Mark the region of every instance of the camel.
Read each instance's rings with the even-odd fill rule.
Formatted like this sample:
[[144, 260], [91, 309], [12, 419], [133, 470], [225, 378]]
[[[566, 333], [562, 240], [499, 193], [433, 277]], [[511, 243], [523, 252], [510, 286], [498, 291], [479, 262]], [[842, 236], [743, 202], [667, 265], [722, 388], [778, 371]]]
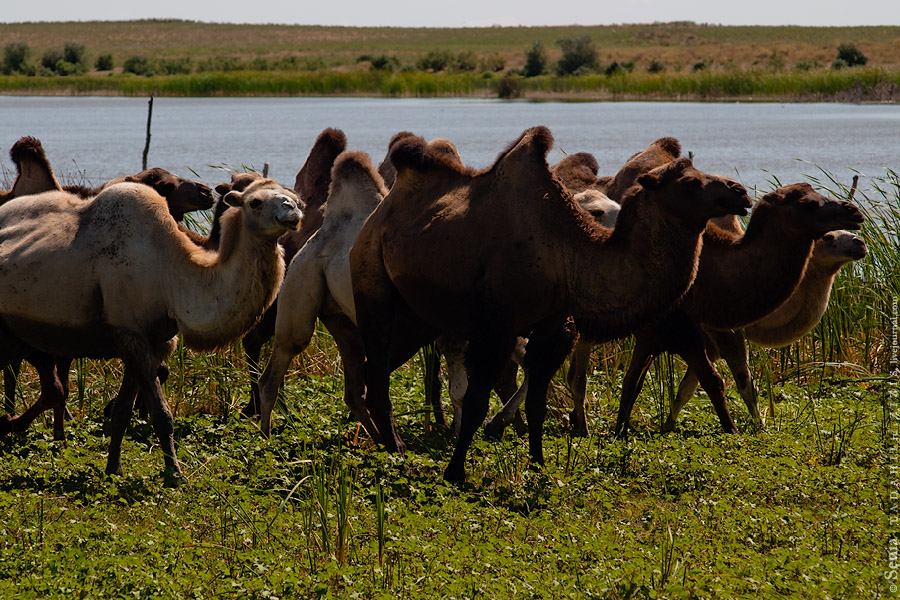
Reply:
[[[678, 353], [693, 370], [709, 396], [724, 432], [737, 433], [726, 404], [723, 381], [706, 354], [701, 328], [724, 330], [741, 329], [770, 314], [792, 295], [801, 281], [816, 240], [830, 231], [841, 229], [859, 229], [864, 219], [862, 213], [852, 203], [823, 196], [805, 182], [777, 188], [761, 198], [754, 209], [746, 231], [742, 236], [710, 224], [705, 231], [697, 276], [692, 287], [678, 306], [660, 322], [636, 332], [632, 358], [624, 378], [616, 426], [616, 436], [627, 436], [629, 416], [647, 370], [655, 356], [664, 351]], [[756, 423], [762, 422], [755, 402], [746, 402], [752, 418]]]
[[[597, 177], [599, 167], [596, 160], [591, 154], [582, 152], [567, 156], [551, 168], [570, 191], [586, 194], [602, 194], [595, 203], [589, 202], [586, 196], [575, 194], [580, 204], [602, 225], [610, 227], [614, 226], [619, 207], [618, 203], [628, 188], [635, 184], [639, 176], [655, 168], [669, 163], [678, 158], [681, 152], [680, 142], [673, 137], [663, 137], [654, 141], [645, 149], [630, 156], [614, 176]], [[574, 407], [570, 414], [570, 426], [575, 435], [589, 435], [586, 414], [587, 403], [586, 394], [587, 372], [595, 342], [582, 336], [578, 336], [570, 357], [566, 380], [573, 397]], [[498, 440], [506, 426], [519, 416], [518, 409], [528, 388], [524, 386], [511, 395], [500, 410], [485, 422], [485, 436]], [[734, 214], [715, 218], [716, 222], [733, 223], [737, 218]], [[607, 192], [615, 197], [608, 196]]]
[[[181, 178], [161, 168], [152, 168], [133, 175], [115, 179], [98, 188], [90, 189], [83, 186], [60, 186], [47, 159], [40, 140], [26, 135], [15, 143], [9, 153], [19, 173], [13, 190], [3, 195], [7, 200], [17, 196], [61, 189], [72, 193], [82, 198], [89, 198], [100, 193], [105, 187], [120, 182], [135, 182], [150, 186], [165, 198], [170, 213], [185, 233], [196, 235], [181, 223], [186, 212], [209, 209], [213, 202], [212, 190], [201, 183]], [[40, 413], [49, 408], [54, 408], [54, 440], [64, 440], [63, 416], [72, 419], [65, 404], [68, 393], [68, 371], [72, 360], [60, 357], [54, 358], [34, 353], [26, 358], [38, 368], [42, 389], [39, 400], [14, 420], [10, 415], [0, 422], [0, 431], [11, 425], [16, 430], [24, 430]], [[15, 390], [22, 357], [4, 366], [4, 382], [5, 408], [9, 414], [15, 411]], [[163, 382], [168, 370], [164, 363], [160, 368]]]
[[389, 156], [398, 175], [390, 192], [365, 223], [349, 256], [358, 324], [365, 349], [366, 404], [388, 451], [401, 452], [406, 448], [395, 427], [389, 394], [389, 373], [442, 332], [467, 341], [466, 358], [468, 386], [464, 399], [460, 436], [443, 477], [451, 481], [465, 480], [465, 458], [475, 432], [487, 414], [488, 395], [520, 335], [529, 338], [524, 362], [529, 384], [525, 402], [532, 464], [543, 465], [542, 433], [548, 383], [570, 349], [574, 336], [573, 319], [579, 330], [603, 340], [619, 337], [659, 317], [684, 295], [696, 274], [702, 232], [709, 217], [744, 213], [751, 206], [745, 190], [697, 170], [683, 158], [641, 177], [619, 215], [614, 231], [597, 225], [551, 172], [545, 158], [554, 140], [545, 126], [527, 130], [501, 154], [490, 168], [477, 172], [430, 151], [424, 140], [412, 136], [397, 142]]
[[[387, 193], [382, 177], [373, 167], [369, 156], [359, 151], [346, 151], [334, 163], [322, 225], [290, 263], [278, 299], [282, 309], [276, 319], [273, 352], [260, 379], [261, 429], [266, 436], [270, 433], [272, 411], [285, 374], [293, 358], [308, 346], [314, 331], [316, 319], [320, 318], [336, 341], [342, 361], [345, 381], [344, 402], [374, 441], [379, 442], [380, 436], [366, 408], [364, 400], [364, 383], [361, 376], [364, 354], [356, 322], [349, 263], [349, 252], [363, 223]], [[455, 146], [447, 140], [437, 139], [429, 143], [430, 149], [462, 164]], [[438, 397], [435, 415], [439, 425], [444, 424]], [[391, 146], [399, 138], [393, 136]]]
[[[786, 346], [796, 341], [808, 333], [818, 324], [827, 308], [832, 285], [839, 270], [848, 263], [863, 259], [867, 254], [867, 248], [863, 238], [845, 231], [834, 231], [826, 234], [816, 242], [803, 277], [795, 291], [786, 302], [766, 316], [741, 330], [725, 331], [703, 328], [706, 349], [711, 362], [721, 358], [725, 359], [736, 381], [738, 391], [747, 405], [758, 405], [758, 393], [749, 368], [746, 340], [764, 347], [775, 348]], [[690, 366], [679, 384], [676, 396], [672, 401], [668, 418], [661, 429], [665, 432], [674, 430], [676, 420], [683, 407], [695, 393], [699, 383], [696, 372]]]
[[[320, 227], [323, 221], [323, 206], [326, 201], [331, 180], [331, 171], [336, 158], [346, 149], [346, 136], [341, 130], [326, 127], [318, 136], [305, 162], [296, 175], [294, 187], [294, 191], [305, 203], [305, 216], [299, 230], [285, 234], [279, 241], [284, 249], [286, 264], [290, 264], [292, 259], [308, 240]], [[260, 374], [260, 359], [262, 348], [274, 335], [278, 304], [276, 300], [257, 325], [250, 330], [242, 339], [242, 344], [249, 369], [251, 382], [250, 399], [242, 412], [247, 416], [253, 416], [260, 413], [260, 393], [258, 381]]]
[[[38, 350], [53, 356], [121, 358], [125, 366], [122, 387], [112, 415], [106, 473], [122, 474], [121, 445], [138, 391], [149, 401], [151, 420], [163, 453], [166, 481], [177, 480], [181, 472], [174, 446], [172, 417], [157, 378], [157, 368], [174, 348], [173, 339], [179, 332], [189, 348], [210, 349], [222, 345], [246, 331], [272, 302], [284, 275], [283, 253], [276, 241], [281, 234], [298, 228], [302, 216], [296, 195], [267, 178], [250, 184], [244, 192], [228, 192], [224, 201], [239, 210], [225, 212], [221, 242], [217, 253], [198, 248], [177, 226], [162, 197], [148, 186], [134, 183], [114, 184], [89, 201], [69, 193], [54, 191], [8, 201], [0, 210], [0, 359]], [[65, 294], [48, 294], [48, 287], [67, 290]]]
[[316, 320], [320, 318], [336, 341], [343, 365], [345, 403], [373, 440], [380, 441], [378, 431], [370, 417], [363, 400], [364, 390], [360, 372], [364, 357], [358, 331], [350, 276], [349, 257], [350, 250], [363, 223], [388, 192], [366, 153], [347, 150], [337, 158], [334, 165], [322, 225], [290, 263], [278, 299], [280, 307], [276, 318], [273, 350], [260, 380], [260, 419], [262, 433], [269, 436], [271, 425], [271, 414], [286, 372], [294, 357], [307, 347], [315, 331]]

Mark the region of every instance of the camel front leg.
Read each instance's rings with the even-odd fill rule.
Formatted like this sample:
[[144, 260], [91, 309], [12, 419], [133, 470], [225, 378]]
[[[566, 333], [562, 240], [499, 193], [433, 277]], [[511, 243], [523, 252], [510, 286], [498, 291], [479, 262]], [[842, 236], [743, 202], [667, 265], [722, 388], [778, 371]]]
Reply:
[[658, 351], [653, 343], [646, 337], [646, 332], [637, 332], [635, 336], [635, 344], [630, 362], [623, 380], [615, 430], [615, 436], [621, 440], [627, 437], [630, 424], [630, 416], [635, 402], [642, 388], [648, 370]]
[[244, 415], [249, 417], [259, 415], [261, 408], [259, 379], [260, 375], [260, 359], [263, 347], [267, 341], [271, 339], [275, 332], [277, 313], [277, 298], [274, 304], [267, 309], [262, 318], [242, 339], [242, 343], [250, 377], [250, 397], [248, 403], [242, 411]]
[[699, 386], [699, 381], [695, 371], [690, 367], [688, 367], [678, 387], [676, 395], [672, 400], [670, 404], [670, 412], [665, 422], [662, 427], [662, 432], [669, 432], [674, 431], [677, 419], [682, 409], [693, 396], [696, 392]]
[[742, 330], [737, 332], [724, 332], [716, 337], [717, 345], [722, 356], [726, 361], [733, 375], [738, 391], [745, 403], [752, 421], [757, 428], [765, 428], [765, 420], [759, 409], [757, 388], [749, 366], [749, 350]]
[[507, 426], [514, 421], [519, 412], [519, 408], [526, 400], [529, 389], [529, 371], [525, 369], [523, 382], [509, 399], [504, 404], [498, 412], [484, 423], [484, 433], [487, 438], [495, 440], [499, 440]]
[[573, 397], [573, 410], [570, 414], [570, 422], [573, 434], [585, 436], [589, 435], [586, 414], [587, 407], [586, 388], [587, 376], [593, 344], [581, 338], [577, 341], [571, 355], [566, 380]]
[[126, 367], [123, 376], [123, 380], [117, 395], [111, 405], [110, 410], [109, 442], [107, 464], [105, 472], [110, 475], [124, 475], [121, 461], [121, 452], [122, 442], [133, 412], [134, 403], [138, 390], [138, 385], [130, 370]]

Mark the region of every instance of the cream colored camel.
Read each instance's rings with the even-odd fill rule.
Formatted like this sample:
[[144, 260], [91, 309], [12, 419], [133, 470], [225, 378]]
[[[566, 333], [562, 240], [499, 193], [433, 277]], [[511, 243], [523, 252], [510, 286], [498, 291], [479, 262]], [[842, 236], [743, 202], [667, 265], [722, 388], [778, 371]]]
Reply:
[[[199, 248], [178, 228], [162, 197], [147, 186], [131, 183], [115, 184], [89, 202], [64, 192], [51, 192], [12, 200], [0, 208], [0, 316], [4, 326], [0, 336], [2, 356], [28, 349], [39, 350], [54, 356], [121, 357], [125, 365], [123, 387], [112, 418], [107, 473], [121, 473], [121, 444], [138, 390], [150, 401], [151, 419], [164, 455], [167, 477], [181, 475], [172, 437], [172, 417], [157, 379], [157, 367], [172, 350], [171, 339], [180, 331], [187, 347], [209, 350], [237, 337], [252, 325], [274, 298], [285, 270], [277, 238], [287, 230], [296, 229], [302, 216], [295, 195], [270, 180], [260, 180], [241, 192], [230, 192], [224, 199], [238, 209], [224, 214], [222, 240], [216, 253]], [[49, 290], [66, 290], [63, 295]]]
[[[845, 231], [836, 231], [828, 233], [816, 242], [802, 279], [796, 290], [786, 302], [765, 317], [739, 331], [723, 331], [704, 328], [702, 332], [706, 342], [706, 349], [711, 361], [721, 358], [725, 359], [734, 377], [738, 391], [748, 406], [758, 405], [758, 394], [749, 366], [746, 340], [768, 348], [777, 348], [791, 344], [810, 332], [820, 321], [828, 305], [832, 284], [841, 267], [866, 256], [867, 248], [862, 238]], [[663, 426], [663, 431], [673, 430], [680, 411], [696, 392], [699, 382], [695, 369], [689, 367], [681, 381], [676, 396], [671, 403], [669, 416]]]
[[322, 225], [290, 263], [278, 297], [279, 308], [276, 318], [273, 350], [260, 381], [260, 405], [261, 429], [266, 436], [270, 433], [272, 411], [285, 375], [294, 357], [307, 347], [315, 331], [316, 320], [321, 319], [336, 341], [342, 360], [345, 379], [344, 400], [354, 416], [375, 440], [380, 439], [363, 401], [363, 388], [359, 372], [364, 359], [357, 329], [349, 265], [349, 252], [363, 223], [387, 193], [381, 177], [375, 170], [367, 154], [357, 151], [349, 151], [341, 154], [334, 164]]
[[685, 293], [695, 276], [702, 232], [709, 218], [734, 213], [743, 214], [751, 206], [745, 190], [699, 172], [684, 158], [641, 177], [628, 203], [624, 203], [615, 230], [598, 227], [551, 172], [545, 158], [554, 140], [546, 127], [527, 130], [486, 171], [474, 172], [431, 152], [422, 138], [400, 139], [390, 154], [398, 176], [389, 194], [364, 224], [349, 256], [357, 317], [366, 353], [366, 404], [388, 451], [402, 451], [405, 447], [395, 428], [389, 394], [390, 372], [443, 331], [467, 341], [468, 388], [464, 399], [461, 433], [444, 477], [457, 481], [465, 478], [464, 460], [472, 438], [486, 416], [489, 392], [520, 335], [529, 337], [524, 363], [530, 382], [525, 402], [532, 462], [543, 464], [542, 433], [548, 383], [569, 351], [574, 335], [570, 314], [580, 329], [601, 340], [623, 336], [665, 311]]
[[[364, 402], [364, 385], [361, 374], [364, 354], [357, 327], [349, 265], [349, 252], [362, 225], [387, 192], [382, 177], [373, 167], [369, 158], [364, 152], [343, 152], [334, 163], [321, 227], [291, 261], [278, 297], [279, 309], [275, 324], [273, 351], [260, 381], [261, 414], [261, 429], [268, 436], [271, 426], [271, 414], [286, 372], [293, 358], [308, 346], [314, 331], [316, 319], [321, 319], [335, 340], [343, 363], [345, 404], [374, 440], [381, 441]], [[455, 146], [447, 140], [437, 139], [429, 143], [429, 149], [462, 164]], [[391, 145], [399, 138], [394, 136]]]

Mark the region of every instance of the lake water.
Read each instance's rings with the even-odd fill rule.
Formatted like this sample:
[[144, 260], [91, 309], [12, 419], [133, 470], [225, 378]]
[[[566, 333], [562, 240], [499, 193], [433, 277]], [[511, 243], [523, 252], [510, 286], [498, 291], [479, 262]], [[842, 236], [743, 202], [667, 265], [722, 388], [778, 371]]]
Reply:
[[[748, 187], [768, 191], [775, 181], [791, 183], [812, 177], [827, 181], [823, 169], [848, 186], [855, 172], [862, 174], [861, 187], [890, 170], [900, 171], [900, 106], [839, 104], [594, 102], [588, 103], [537, 102], [478, 99], [280, 98], [158, 98], [154, 100], [148, 163], [212, 185], [230, 179], [225, 169], [261, 168], [268, 162], [270, 176], [290, 187], [318, 134], [327, 126], [344, 130], [350, 148], [368, 152], [376, 166], [384, 156], [389, 138], [400, 130], [409, 130], [428, 139], [443, 137], [454, 141], [468, 166], [485, 167], [528, 126], [547, 125], [557, 142], [548, 159], [552, 165], [568, 153], [587, 151], [597, 156], [601, 174], [611, 174], [631, 155], [661, 136], [675, 136], [702, 170], [733, 176]], [[6, 151], [21, 135], [33, 135], [41, 140], [51, 162], [63, 182], [99, 184], [114, 177], [139, 171], [145, 139], [148, 99], [95, 97], [0, 97], [0, 166], [8, 172], [12, 167]]]

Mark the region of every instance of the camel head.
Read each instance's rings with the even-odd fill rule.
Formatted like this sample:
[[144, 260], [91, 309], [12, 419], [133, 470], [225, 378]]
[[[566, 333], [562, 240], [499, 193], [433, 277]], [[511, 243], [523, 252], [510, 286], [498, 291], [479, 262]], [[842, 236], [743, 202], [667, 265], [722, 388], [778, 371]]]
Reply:
[[408, 137], [416, 137], [412, 132], [406, 131], [402, 131], [392, 136], [388, 144], [388, 149], [385, 157], [379, 165], [377, 170], [382, 177], [387, 188], [390, 189], [393, 185], [396, 175], [396, 171], [390, 159], [391, 152], [395, 145], [401, 140]]
[[139, 183], [150, 186], [166, 199], [169, 207], [169, 211], [177, 221], [182, 221], [185, 213], [200, 210], [207, 210], [213, 206], [214, 200], [212, 189], [200, 183], [182, 178], [163, 169], [155, 167], [124, 178], [123, 181]]
[[706, 223], [709, 219], [730, 215], [746, 215], [751, 206], [751, 202], [746, 190], [742, 185], [728, 178], [704, 173], [696, 169], [688, 158], [680, 158], [637, 177], [638, 187], [629, 189], [628, 196], [642, 189], [650, 193], [661, 207], [677, 219]]
[[568, 155], [552, 167], [551, 171], [560, 179], [569, 191], [576, 194], [590, 189], [596, 189], [600, 187], [597, 176], [599, 168], [596, 158], [592, 154], [585, 152]]
[[221, 183], [216, 186], [215, 190], [220, 196], [224, 196], [230, 191], [244, 191], [249, 185], [255, 181], [264, 178], [258, 173], [252, 172], [231, 173], [231, 181], [227, 183]]
[[259, 179], [254, 181], [243, 191], [230, 190], [222, 199], [228, 206], [241, 209], [245, 227], [259, 237], [276, 238], [288, 231], [296, 230], [299, 226], [303, 215], [299, 200], [295, 194], [270, 179]]
[[785, 215], [783, 221], [789, 229], [798, 232], [810, 233], [818, 237], [832, 231], [842, 229], [859, 230], [864, 220], [864, 216], [856, 206], [848, 201], [831, 198], [818, 193], [806, 181], [781, 187], [763, 196], [754, 212], [769, 207], [774, 207]]
[[40, 142], [37, 138], [26, 136], [19, 139], [12, 147], [10, 151], [10, 157], [17, 170], [17, 177], [12, 189], [6, 193], [0, 193], [0, 203], [17, 197], [49, 191], [62, 189], [54, 174]]
[[867, 246], [861, 237], [846, 231], [840, 230], [827, 233], [821, 238], [816, 243], [810, 260], [818, 265], [839, 267], [845, 264], [864, 258], [868, 252]]
[[590, 189], [579, 193], [575, 194], [574, 199], [581, 207], [590, 214], [597, 223], [605, 227], [614, 227], [621, 206], [599, 191]]

